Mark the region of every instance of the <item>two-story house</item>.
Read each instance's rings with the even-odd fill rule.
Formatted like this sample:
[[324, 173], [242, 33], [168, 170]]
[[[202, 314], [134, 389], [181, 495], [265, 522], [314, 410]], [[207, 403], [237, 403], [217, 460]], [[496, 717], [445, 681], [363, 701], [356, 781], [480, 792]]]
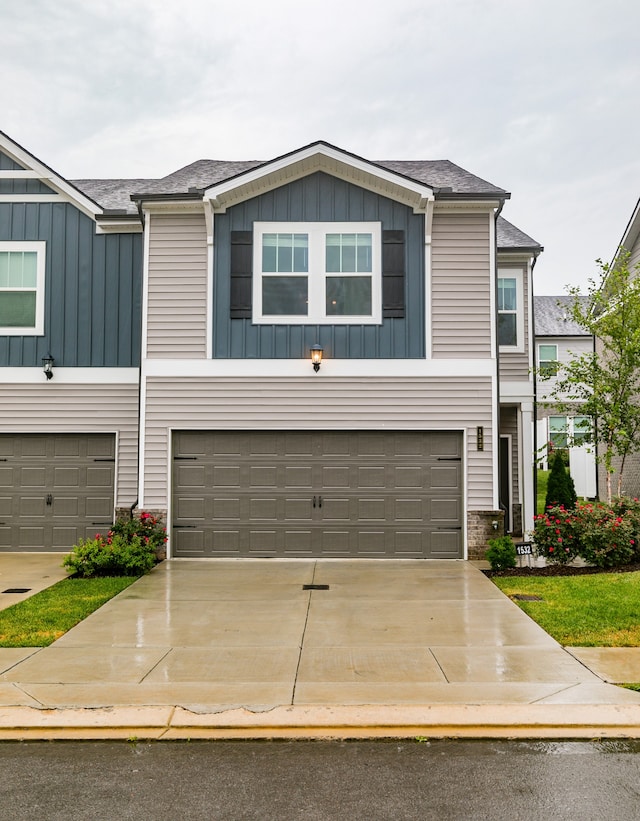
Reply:
[[[570, 413], [555, 407], [558, 366], [569, 362], [573, 357], [591, 353], [594, 349], [594, 337], [572, 319], [570, 310], [575, 297], [566, 296], [534, 296], [536, 366], [539, 370], [536, 382], [537, 410], [537, 438], [538, 464], [544, 469], [548, 468], [548, 458], [550, 450], [567, 450], [570, 470], [578, 496], [592, 498], [597, 495], [595, 448], [591, 440], [592, 419], [580, 413], [580, 407], [577, 403]], [[586, 305], [589, 297], [578, 297]], [[563, 394], [558, 398], [567, 400]]]
[[499, 216], [509, 193], [447, 161], [369, 161], [321, 141], [266, 162], [199, 161], [159, 180], [65, 180], [7, 137], [0, 134], [0, 455], [0, 542], [2, 549], [68, 549], [76, 538], [99, 530], [113, 514], [137, 507], [159, 512], [168, 522], [169, 556], [466, 558], [478, 555], [505, 515], [511, 531], [533, 520], [533, 368], [531, 271], [541, 246]]

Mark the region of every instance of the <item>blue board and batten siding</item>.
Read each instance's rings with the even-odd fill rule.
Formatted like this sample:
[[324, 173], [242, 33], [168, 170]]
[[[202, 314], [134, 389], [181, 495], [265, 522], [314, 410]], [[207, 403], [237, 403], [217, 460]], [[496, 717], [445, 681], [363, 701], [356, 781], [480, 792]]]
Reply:
[[[304, 358], [313, 343], [320, 342], [329, 358], [423, 358], [425, 354], [424, 308], [425, 302], [424, 217], [413, 213], [408, 207], [349, 183], [319, 172], [232, 207], [215, 218], [213, 355], [217, 358]], [[382, 325], [254, 325], [250, 319], [230, 319], [231, 231], [251, 231], [255, 221], [310, 222], [380, 221], [384, 230], [401, 230], [405, 232], [405, 318], [384, 318]]]
[[[136, 367], [140, 360], [142, 247], [142, 234], [120, 234], [98, 235], [93, 221], [72, 205], [62, 202], [0, 202], [0, 241], [46, 241], [45, 320], [44, 336], [8, 336], [0, 334], [0, 367], [40, 367], [42, 357], [50, 353], [58, 367]], [[38, 181], [14, 180], [15, 185], [21, 185], [24, 193], [38, 193], [24, 190], [25, 184]], [[56, 193], [45, 187], [49, 195]]]

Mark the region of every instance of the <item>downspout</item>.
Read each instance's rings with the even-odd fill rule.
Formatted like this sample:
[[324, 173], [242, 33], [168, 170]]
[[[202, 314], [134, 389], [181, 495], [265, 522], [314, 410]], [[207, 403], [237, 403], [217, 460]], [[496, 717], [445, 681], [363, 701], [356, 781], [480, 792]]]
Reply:
[[[137, 424], [137, 467], [136, 486], [140, 488], [140, 468], [141, 456], [140, 452], [141, 430], [141, 408], [142, 386], [142, 357], [144, 340], [142, 338], [143, 317], [142, 316], [142, 293], [144, 286], [144, 242], [145, 220], [140, 199], [137, 202], [137, 208], [142, 228], [143, 247], [141, 258], [142, 269], [141, 276], [141, 291], [140, 296], [141, 300], [140, 323], [140, 349], [139, 353], [140, 359], [138, 367], [138, 401]], [[140, 501], [138, 496], [130, 507], [129, 512], [131, 521], [134, 516], [134, 511]]]
[[[497, 441], [494, 445], [497, 455], [498, 483], [498, 506], [501, 510], [500, 495], [500, 491], [502, 484], [502, 473], [500, 455], [500, 430], [501, 426], [500, 397], [500, 364], [499, 343], [498, 320], [498, 234], [497, 221], [504, 207], [505, 201], [501, 200], [499, 205], [494, 214], [494, 241], [495, 245], [494, 262], [494, 283], [495, 295], [494, 306], [495, 314], [494, 318], [495, 334], [496, 372], [496, 401]], [[506, 515], [503, 519], [503, 535], [506, 535]]]

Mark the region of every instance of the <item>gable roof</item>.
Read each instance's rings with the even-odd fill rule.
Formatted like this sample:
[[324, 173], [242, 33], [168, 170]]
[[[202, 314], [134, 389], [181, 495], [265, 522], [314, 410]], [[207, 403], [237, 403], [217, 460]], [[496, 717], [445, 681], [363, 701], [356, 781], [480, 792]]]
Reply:
[[[569, 313], [570, 307], [574, 301], [574, 296], [534, 296], [534, 306], [535, 336], [576, 336], [591, 337], [589, 333], [570, 318]], [[579, 300], [586, 306], [588, 300], [588, 296], [578, 296]]]
[[500, 215], [497, 220], [497, 244], [500, 249], [504, 251], [525, 251], [532, 252], [537, 254], [544, 250], [542, 245], [509, 222]]
[[[640, 235], [640, 198], [636, 204], [636, 205], [632, 215], [626, 227], [621, 240], [619, 244], [619, 248], [624, 248], [628, 251], [633, 251], [634, 246]], [[620, 249], [616, 249], [616, 257]]]

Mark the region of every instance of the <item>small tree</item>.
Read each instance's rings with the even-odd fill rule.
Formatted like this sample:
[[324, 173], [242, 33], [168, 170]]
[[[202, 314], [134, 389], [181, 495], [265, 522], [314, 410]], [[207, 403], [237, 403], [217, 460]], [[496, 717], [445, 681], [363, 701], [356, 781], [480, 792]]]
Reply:
[[568, 510], [572, 510], [576, 506], [577, 500], [574, 483], [572, 478], [566, 468], [562, 453], [556, 452], [553, 458], [552, 467], [551, 471], [549, 475], [545, 505], [545, 510], [551, 507], [562, 506]]
[[629, 271], [629, 253], [621, 249], [613, 265], [597, 261], [600, 268], [600, 280], [589, 280], [588, 299], [582, 302], [579, 288], [568, 289], [575, 298], [570, 308], [570, 317], [597, 340], [596, 350], [558, 365], [558, 378], [551, 392], [554, 407], [566, 412], [574, 412], [579, 402], [580, 413], [591, 417], [596, 423], [590, 439], [599, 446], [596, 458], [604, 464], [607, 475], [607, 501], [612, 503], [611, 477], [614, 471], [613, 458], [620, 458], [617, 495], [621, 495], [622, 477], [627, 456], [640, 450], [640, 262]]

